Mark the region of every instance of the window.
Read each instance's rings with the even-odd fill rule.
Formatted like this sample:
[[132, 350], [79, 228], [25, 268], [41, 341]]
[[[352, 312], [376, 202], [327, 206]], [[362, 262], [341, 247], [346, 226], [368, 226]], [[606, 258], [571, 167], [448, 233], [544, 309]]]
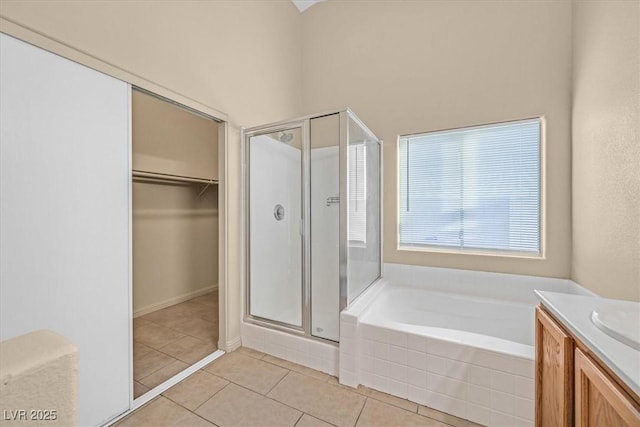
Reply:
[[534, 255], [540, 255], [540, 139], [541, 119], [524, 120], [405, 136], [399, 138], [400, 210], [400, 223], [399, 236], [401, 248], [434, 248], [464, 251], [492, 251]]

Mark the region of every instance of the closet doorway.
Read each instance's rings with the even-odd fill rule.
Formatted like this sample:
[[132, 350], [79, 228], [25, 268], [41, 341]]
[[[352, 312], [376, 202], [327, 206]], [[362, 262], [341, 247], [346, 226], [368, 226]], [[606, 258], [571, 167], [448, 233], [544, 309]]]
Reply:
[[218, 242], [219, 219], [218, 214], [218, 139], [220, 123], [214, 118], [138, 88], [132, 89], [132, 228], [133, 278], [133, 384], [134, 400], [216, 351], [219, 336], [218, 309], [218, 275], [219, 265]]

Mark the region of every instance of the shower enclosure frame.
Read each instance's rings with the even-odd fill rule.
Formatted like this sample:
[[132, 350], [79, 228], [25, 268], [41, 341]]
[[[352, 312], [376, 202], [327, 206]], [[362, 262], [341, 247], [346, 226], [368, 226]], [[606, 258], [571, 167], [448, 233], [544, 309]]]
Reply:
[[[312, 334], [311, 277], [311, 218], [311, 119], [339, 114], [339, 196], [340, 200], [339, 209], [338, 253], [339, 291], [339, 313], [349, 305], [348, 296], [348, 205], [347, 201], [348, 191], [348, 159], [349, 131], [348, 120], [353, 120], [372, 141], [378, 144], [379, 154], [379, 171], [378, 175], [379, 205], [378, 225], [379, 241], [379, 254], [378, 273], [376, 279], [367, 285], [366, 289], [382, 277], [383, 237], [382, 229], [383, 219], [383, 142], [348, 108], [323, 112], [253, 127], [241, 129], [241, 176], [243, 227], [241, 239], [244, 244], [242, 252], [243, 292], [243, 320], [249, 323], [286, 332], [335, 345], [339, 342]], [[250, 137], [288, 131], [297, 128], [301, 129], [302, 141], [302, 192], [301, 199], [303, 216], [302, 220], [302, 290], [301, 294], [302, 304], [302, 323], [301, 327], [251, 314], [251, 285], [250, 200]]]

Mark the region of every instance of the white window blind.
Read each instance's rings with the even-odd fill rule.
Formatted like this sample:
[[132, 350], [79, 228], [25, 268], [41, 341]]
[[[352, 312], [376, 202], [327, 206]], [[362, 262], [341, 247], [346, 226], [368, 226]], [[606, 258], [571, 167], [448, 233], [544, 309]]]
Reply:
[[400, 197], [400, 247], [432, 247], [463, 250], [479, 250], [515, 252], [526, 254], [540, 254], [540, 119], [525, 120], [406, 136], [400, 138], [399, 151]]
[[350, 243], [361, 244], [366, 244], [366, 147], [364, 143], [361, 144], [353, 144], [348, 146], [348, 239]]

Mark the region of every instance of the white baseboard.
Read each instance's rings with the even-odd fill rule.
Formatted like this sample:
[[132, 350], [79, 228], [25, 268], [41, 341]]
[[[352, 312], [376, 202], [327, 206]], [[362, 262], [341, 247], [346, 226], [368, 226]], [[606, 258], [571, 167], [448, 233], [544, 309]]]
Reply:
[[214, 291], [218, 290], [218, 285], [216, 284], [211, 286], [204, 288], [199, 289], [199, 290], [184, 294], [165, 300], [161, 302], [146, 306], [134, 311], [133, 316], [135, 318], [139, 317], [144, 315], [188, 300]]
[[218, 347], [223, 350], [227, 352], [230, 352], [235, 350], [241, 346], [241, 337], [239, 336], [234, 339], [229, 341], [227, 341], [224, 343], [220, 341], [218, 343]]

